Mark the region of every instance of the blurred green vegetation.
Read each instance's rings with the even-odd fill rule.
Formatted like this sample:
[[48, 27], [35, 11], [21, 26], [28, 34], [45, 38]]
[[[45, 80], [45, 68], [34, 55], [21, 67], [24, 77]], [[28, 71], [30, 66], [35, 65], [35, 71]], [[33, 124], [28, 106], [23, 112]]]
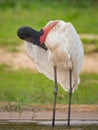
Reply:
[[[98, 34], [98, 1], [96, 0], [15, 0], [0, 0], [0, 46], [6, 46], [10, 49], [9, 50], [14, 52], [17, 51], [16, 46], [22, 44], [20, 43], [24, 43], [17, 37], [17, 29], [21, 26], [26, 25], [31, 26], [39, 30], [45, 25], [48, 21], [56, 19], [63, 19], [61, 20], [72, 22], [79, 34], [84, 33], [94, 34]], [[11, 67], [5, 64], [0, 64], [0, 101], [17, 102], [21, 103], [44, 104], [48, 104], [52, 103], [53, 99], [53, 82], [49, 80], [44, 76], [43, 75], [38, 73], [34, 73], [29, 70], [23, 70], [13, 71]], [[93, 74], [83, 73], [85, 74], [81, 74], [81, 82], [78, 89], [76, 91], [73, 95], [73, 99], [72, 100], [73, 104], [98, 104], [98, 74]], [[84, 48], [86, 53], [90, 52], [88, 47], [87, 49], [87, 45], [94, 45], [94, 52], [97, 51], [98, 53], [98, 40], [94, 39], [83, 38]], [[67, 104], [68, 100], [68, 93], [66, 92], [59, 86], [58, 103], [62, 103]]]
[[84, 43], [83, 48], [84, 46], [84, 52], [85, 54], [89, 54], [94, 52], [98, 52], [98, 39], [92, 39], [86, 38], [82, 38], [82, 42]]
[[38, 30], [40, 30], [48, 21], [56, 19], [63, 19], [61, 20], [72, 22], [72, 23], [75, 27], [77, 29], [78, 33], [83, 33], [98, 34], [98, 28], [97, 30], [98, 22], [98, 1], [96, 0], [54, 0], [16, 0], [18, 1], [10, 0], [0, 0], [0, 46], [4, 45], [6, 46], [11, 45], [15, 46], [20, 44], [21, 42], [17, 36], [17, 29], [21, 26], [26, 25], [31, 26], [37, 29]]
[[[52, 104], [53, 102], [53, 94], [54, 86], [53, 81], [52, 81], [48, 79], [43, 75], [36, 72], [32, 72], [29, 70], [24, 70], [12, 71], [10, 67], [11, 66], [9, 66], [2, 64], [0, 67], [0, 101], [5, 101], [16, 102], [32, 104]], [[98, 74], [88, 73], [85, 73], [81, 74], [81, 82], [78, 89], [77, 89], [73, 95], [72, 102], [74, 104], [97, 104], [98, 102]], [[57, 103], [67, 104], [68, 102], [68, 93], [66, 92], [59, 86], [58, 97]]]

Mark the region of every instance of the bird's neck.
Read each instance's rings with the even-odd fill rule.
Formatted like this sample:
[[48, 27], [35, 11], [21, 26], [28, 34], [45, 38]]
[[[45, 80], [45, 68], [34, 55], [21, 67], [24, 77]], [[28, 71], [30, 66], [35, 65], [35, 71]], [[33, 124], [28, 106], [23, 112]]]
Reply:
[[48, 26], [42, 29], [43, 32], [41, 36], [40, 34], [40, 44], [43, 44], [45, 41], [48, 34], [51, 30], [57, 23], [57, 21], [53, 22]]

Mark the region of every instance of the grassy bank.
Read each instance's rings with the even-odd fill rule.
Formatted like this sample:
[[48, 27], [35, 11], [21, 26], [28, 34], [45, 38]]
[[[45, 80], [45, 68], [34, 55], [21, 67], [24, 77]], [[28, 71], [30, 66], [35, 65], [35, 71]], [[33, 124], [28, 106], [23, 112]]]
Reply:
[[[0, 101], [16, 102], [32, 104], [51, 104], [53, 100], [53, 82], [49, 80], [43, 75], [36, 72], [32, 72], [28, 70], [23, 70], [13, 71], [9, 69], [7, 68], [9, 67], [0, 67]], [[73, 95], [72, 103], [75, 104], [98, 104], [98, 74], [89, 74], [85, 73], [87, 74], [81, 74], [81, 82], [78, 89], [76, 91]], [[68, 100], [68, 93], [66, 92], [59, 86], [58, 101], [56, 102], [60, 103], [67, 104]]]
[[16, 34], [18, 28], [23, 25], [28, 25], [33, 27], [37, 29], [38, 30], [42, 28], [48, 21], [55, 19], [61, 19], [65, 21], [69, 21], [73, 23], [73, 24], [76, 28], [79, 34], [80, 33], [85, 33], [98, 34], [98, 29], [96, 28], [98, 25], [98, 16], [97, 11], [98, 13], [98, 7], [96, 2], [94, 3], [91, 2], [91, 0], [84, 1], [77, 1], [79, 2], [72, 1], [68, 2], [67, 0], [63, 0], [61, 1], [57, 0], [51, 1], [53, 0], [48, 1], [42, 0], [31, 0], [28, 2], [27, 0], [21, 1], [23, 0], [12, 1], [14, 0], [1, 0], [0, 3], [0, 43], [0, 47], [1, 45], [5, 46], [10, 45], [12, 46], [17, 45], [21, 43], [21, 40], [19, 40]]

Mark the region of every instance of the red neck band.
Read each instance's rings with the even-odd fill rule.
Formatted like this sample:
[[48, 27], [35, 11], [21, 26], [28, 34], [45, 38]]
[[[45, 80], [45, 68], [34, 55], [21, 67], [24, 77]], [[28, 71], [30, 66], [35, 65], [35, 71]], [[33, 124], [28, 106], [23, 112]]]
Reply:
[[57, 21], [56, 21], [54, 22], [53, 22], [48, 26], [42, 29], [43, 31], [43, 33], [40, 37], [40, 44], [43, 44], [47, 36], [50, 31], [57, 23]]

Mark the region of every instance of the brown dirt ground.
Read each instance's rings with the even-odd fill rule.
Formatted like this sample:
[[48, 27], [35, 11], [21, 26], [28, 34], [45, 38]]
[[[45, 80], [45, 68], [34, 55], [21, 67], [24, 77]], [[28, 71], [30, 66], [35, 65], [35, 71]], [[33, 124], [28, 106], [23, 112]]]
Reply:
[[[19, 51], [15, 52], [10, 52], [5, 48], [0, 48], [0, 64], [6, 64], [12, 67], [12, 69], [16, 70], [19, 69], [23, 69], [21, 68], [26, 69], [31, 69], [32, 71], [36, 70], [36, 68], [34, 64], [30, 58], [28, 56], [25, 50], [25, 48], [22, 44], [22, 46], [20, 46], [16, 49]], [[98, 73], [98, 53], [90, 53], [89, 55], [85, 55], [84, 60], [82, 71], [83, 72], [89, 72], [89, 73], [91, 72]]]
[[11, 52], [6, 49], [8, 48], [0, 48], [0, 64], [4, 64], [8, 65], [12, 67], [12, 69], [16, 70], [19, 69], [23, 69], [21, 68], [26, 69], [30, 69], [35, 70], [35, 68], [34, 64], [28, 56], [26, 52], [25, 53], [25, 49], [24, 46], [20, 46], [18, 47], [16, 52]]
[[[20, 119], [27, 120], [25, 119], [33, 120], [31, 119], [36, 120], [51, 120], [52, 116], [52, 106], [46, 105], [34, 105], [33, 107], [32, 105], [33, 111], [31, 111], [25, 110], [21, 112], [23, 113], [20, 113], [16, 111], [10, 111], [12, 112], [5, 111], [1, 111], [0, 114], [0, 120], [11, 119]], [[96, 121], [94, 120], [98, 121], [98, 105], [72, 105], [71, 114], [71, 119], [78, 120], [91, 120]], [[57, 105], [56, 110], [56, 119], [61, 120], [61, 119], [63, 120], [67, 120], [68, 106], [66, 105]]]

